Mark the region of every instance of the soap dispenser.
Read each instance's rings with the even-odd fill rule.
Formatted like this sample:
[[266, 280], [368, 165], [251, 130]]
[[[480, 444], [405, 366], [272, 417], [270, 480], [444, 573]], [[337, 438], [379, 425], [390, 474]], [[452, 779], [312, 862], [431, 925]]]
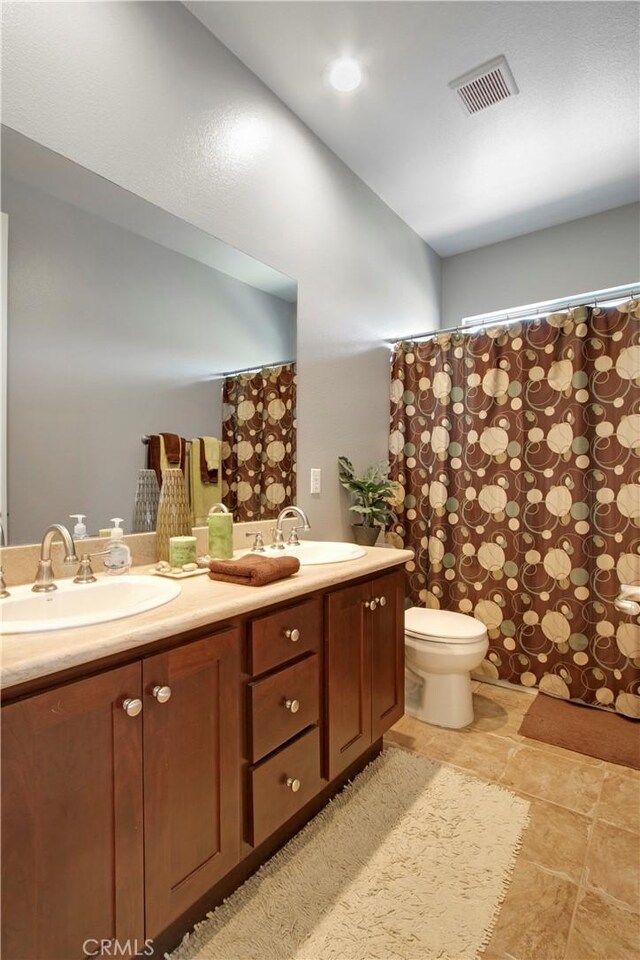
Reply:
[[74, 527], [73, 534], [74, 540], [85, 539], [87, 538], [87, 529], [84, 520], [86, 519], [86, 515], [79, 514], [75, 515], [69, 515], [71, 519], [75, 519], [76, 523]]
[[123, 522], [122, 518], [112, 518], [111, 521], [114, 525], [110, 532], [110, 541], [108, 553], [104, 563], [107, 574], [115, 575], [127, 573], [131, 566], [131, 552], [129, 546], [123, 542], [124, 530], [119, 526]]

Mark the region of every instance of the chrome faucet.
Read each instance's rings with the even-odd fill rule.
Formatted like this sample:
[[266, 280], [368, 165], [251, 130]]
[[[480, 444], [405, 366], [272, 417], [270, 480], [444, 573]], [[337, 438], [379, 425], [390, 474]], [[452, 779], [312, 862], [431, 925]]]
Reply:
[[627, 615], [634, 616], [640, 615], [640, 585], [637, 586], [625, 584], [621, 584], [619, 593], [614, 602], [615, 609]]
[[46, 529], [41, 544], [41, 554], [32, 591], [37, 592], [49, 592], [57, 589], [53, 579], [53, 573], [51, 555], [51, 545], [56, 535], [60, 536], [64, 543], [65, 549], [64, 563], [75, 563], [79, 562], [75, 552], [75, 545], [72, 535], [66, 527], [60, 524], [53, 524]]
[[274, 549], [285, 549], [284, 534], [282, 528], [282, 522], [290, 516], [298, 517], [301, 522], [293, 527], [286, 543], [287, 546], [294, 546], [300, 543], [297, 532], [298, 529], [308, 530], [311, 528], [307, 514], [301, 507], [295, 506], [287, 506], [281, 510], [277, 518], [272, 547]]

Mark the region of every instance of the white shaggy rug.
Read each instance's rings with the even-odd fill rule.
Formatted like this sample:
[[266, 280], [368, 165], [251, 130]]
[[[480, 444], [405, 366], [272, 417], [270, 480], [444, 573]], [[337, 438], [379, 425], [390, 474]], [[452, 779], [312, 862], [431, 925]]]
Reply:
[[397, 748], [390, 748], [372, 763], [296, 836], [225, 902], [194, 929], [170, 956], [172, 960], [427, 960], [475, 960], [489, 937], [510, 878], [528, 816], [529, 804], [503, 788], [476, 780], [455, 770]]

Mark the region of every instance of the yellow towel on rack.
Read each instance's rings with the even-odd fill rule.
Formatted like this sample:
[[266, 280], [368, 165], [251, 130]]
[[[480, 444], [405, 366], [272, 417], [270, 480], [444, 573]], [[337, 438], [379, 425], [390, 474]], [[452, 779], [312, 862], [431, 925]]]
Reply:
[[190, 444], [189, 467], [189, 482], [192, 522], [194, 527], [206, 525], [209, 511], [214, 504], [221, 502], [222, 492], [222, 485], [221, 472], [218, 468], [218, 483], [203, 483], [201, 466], [202, 448], [203, 438], [193, 438]]
[[203, 437], [201, 438], [204, 443], [204, 454], [208, 470], [212, 471], [220, 469], [220, 449], [221, 445], [218, 439], [211, 437]]

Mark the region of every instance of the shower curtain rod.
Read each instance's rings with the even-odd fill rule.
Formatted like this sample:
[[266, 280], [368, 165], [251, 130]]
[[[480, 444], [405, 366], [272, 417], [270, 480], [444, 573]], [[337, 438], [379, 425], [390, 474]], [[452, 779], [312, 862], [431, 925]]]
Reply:
[[234, 375], [244, 374], [245, 373], [258, 372], [264, 369], [275, 367], [295, 364], [295, 359], [293, 360], [289, 360], [274, 362], [246, 368], [213, 374], [213, 378], [225, 378]]
[[478, 319], [474, 323], [474, 318], [468, 318], [469, 322], [418, 334], [386, 340], [385, 343], [392, 347], [401, 342], [415, 342], [448, 333], [473, 330], [488, 325], [515, 322], [519, 320], [546, 316], [560, 309], [566, 310], [581, 306], [618, 301], [640, 295], [640, 280], [632, 284], [606, 289], [571, 297], [496, 312], [489, 314], [478, 315]]

